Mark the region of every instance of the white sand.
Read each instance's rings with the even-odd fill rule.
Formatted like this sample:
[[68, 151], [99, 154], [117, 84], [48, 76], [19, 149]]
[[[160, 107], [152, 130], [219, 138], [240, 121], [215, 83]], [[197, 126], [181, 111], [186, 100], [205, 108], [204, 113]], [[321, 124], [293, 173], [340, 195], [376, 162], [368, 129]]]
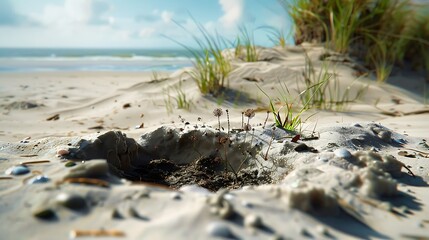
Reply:
[[[154, 82], [149, 74], [141, 73], [74, 72], [66, 73], [0, 73], [0, 99], [1, 111], [0, 126], [0, 214], [2, 239], [60, 239], [73, 238], [76, 230], [114, 230], [123, 235], [120, 239], [296, 239], [308, 238], [323, 239], [383, 238], [404, 239], [408, 237], [424, 239], [429, 237], [429, 187], [429, 149], [424, 140], [429, 137], [428, 108], [423, 104], [421, 88], [411, 87], [407, 90], [387, 84], [377, 84], [367, 78], [355, 79], [350, 63], [340, 63], [335, 67], [342, 90], [351, 85], [351, 93], [368, 84], [368, 89], [360, 100], [347, 106], [346, 111], [339, 112], [324, 110], [306, 112], [304, 118], [311, 116], [302, 127], [306, 136], [314, 132], [318, 139], [291, 143], [291, 134], [279, 129], [272, 133], [273, 116], [269, 114], [268, 125], [263, 128], [268, 100], [255, 84], [272, 96], [279, 96], [279, 80], [286, 84], [294, 98], [297, 92], [297, 80], [304, 66], [304, 54], [301, 47], [290, 47], [286, 49], [264, 49], [259, 58], [272, 60], [253, 63], [234, 62], [234, 69], [229, 78], [229, 88], [240, 93], [240, 97], [226, 96], [216, 98], [201, 96], [196, 86], [182, 71], [160, 74], [165, 80]], [[261, 147], [248, 164], [257, 163], [259, 169], [266, 167], [271, 169], [275, 183], [269, 185], [251, 186], [225, 192], [211, 193], [201, 187], [187, 186], [177, 191], [149, 184], [135, 184], [118, 178], [107, 172], [106, 160], [90, 160], [70, 168], [64, 167], [65, 160], [55, 155], [59, 149], [70, 150], [74, 158], [83, 159], [104, 158], [120, 170], [144, 167], [154, 156], [182, 163], [193, 161], [200, 155], [211, 155], [217, 147], [217, 119], [212, 112], [217, 107], [229, 110], [231, 128], [241, 128], [241, 111], [250, 108], [261, 109], [250, 122], [255, 128], [254, 136], [249, 132], [244, 141], [244, 132], [230, 135], [234, 140], [227, 154], [232, 167], [237, 168], [241, 163], [239, 143], [246, 141], [250, 148], [258, 143]], [[99, 178], [109, 182], [109, 188], [79, 184], [60, 183], [66, 176]], [[7, 169], [22, 161], [50, 161], [27, 165], [32, 173], [19, 176], [5, 175]], [[174, 98], [181, 79], [181, 88], [192, 101], [190, 110], [177, 109]], [[393, 75], [395, 82], [410, 82], [409, 86], [417, 86], [424, 80], [416, 73]], [[317, 59], [323, 52], [322, 48], [308, 46], [309, 55], [318, 69], [321, 63]], [[50, 179], [48, 183], [28, 184], [30, 176], [42, 174]], [[47, 220], [34, 217], [36, 211], [51, 209], [55, 216]], [[317, 149], [318, 153], [294, 151], [299, 142]], [[200, 139], [197, 144], [183, 144], [191, 131]], [[167, 113], [168, 89], [173, 112]], [[227, 124], [225, 113], [221, 118], [221, 125], [226, 130]], [[60, 119], [49, 121], [45, 119], [57, 114]], [[122, 131], [128, 138], [118, 133], [105, 133], [111, 130]], [[267, 162], [263, 157], [271, 141]], [[413, 171], [415, 178], [404, 168], [403, 164]], [[407, 157], [399, 151], [406, 151], [415, 158]], [[185, 120], [189, 125], [181, 122], [179, 115]], [[76, 237], [81, 240], [95, 237]]]

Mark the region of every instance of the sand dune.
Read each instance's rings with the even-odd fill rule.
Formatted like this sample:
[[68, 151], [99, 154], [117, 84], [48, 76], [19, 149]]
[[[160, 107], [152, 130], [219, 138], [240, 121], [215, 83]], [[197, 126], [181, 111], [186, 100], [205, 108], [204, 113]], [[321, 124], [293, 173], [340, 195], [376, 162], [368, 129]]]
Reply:
[[[153, 79], [150, 73], [89, 72], [0, 73], [0, 103], [1, 109], [0, 128], [0, 203], [1, 235], [6, 239], [92, 239], [95, 235], [125, 239], [363, 239], [391, 238], [396, 239], [429, 239], [429, 187], [429, 147], [426, 141], [429, 134], [429, 109], [425, 104], [421, 84], [425, 80], [417, 73], [398, 73], [393, 75], [395, 85], [376, 83], [367, 76], [355, 77], [357, 62], [340, 61], [333, 56], [328, 68], [337, 78], [341, 95], [349, 86], [351, 99], [360, 89], [365, 89], [363, 95], [340, 110], [309, 110], [303, 114], [301, 139], [291, 141], [297, 134], [273, 127], [274, 117], [269, 113], [267, 121], [268, 99], [260, 89], [273, 98], [282, 96], [281, 85], [289, 89], [288, 98], [297, 100], [304, 86], [300, 78], [305, 66], [305, 53], [313, 61], [316, 72], [321, 71], [324, 63], [318, 59], [327, 51], [319, 46], [298, 47], [260, 49], [259, 62], [247, 63], [235, 58], [226, 93], [218, 97], [203, 96], [185, 70], [161, 73], [160, 79]], [[255, 116], [248, 120], [254, 130], [242, 130], [242, 111], [256, 109]], [[177, 91], [182, 91], [191, 102], [189, 110], [176, 108]], [[220, 121], [212, 114], [215, 107], [224, 109]], [[232, 189], [211, 191], [227, 183]], [[226, 116], [225, 109], [229, 110], [229, 122]], [[176, 187], [170, 189], [161, 183]], [[225, 166], [231, 170], [225, 174]]]

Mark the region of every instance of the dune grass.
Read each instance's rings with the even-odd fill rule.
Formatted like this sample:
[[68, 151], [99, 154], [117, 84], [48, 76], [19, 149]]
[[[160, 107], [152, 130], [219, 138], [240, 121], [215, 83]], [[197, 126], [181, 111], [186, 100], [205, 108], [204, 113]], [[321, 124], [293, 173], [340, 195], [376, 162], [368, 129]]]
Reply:
[[[429, 5], [419, 5], [409, 0], [362, 0], [358, 1], [348, 0], [293, 0], [291, 4], [286, 0], [280, 0], [294, 21], [295, 27], [295, 41], [298, 45], [304, 42], [323, 42], [329, 48], [337, 52], [353, 54], [365, 62], [375, 73], [377, 80], [381, 82], [387, 80], [395, 64], [402, 63], [406, 58], [417, 59], [425, 59], [425, 55], [429, 50], [428, 34], [429, 30], [426, 24], [429, 19], [427, 10]], [[416, 51], [417, 47], [426, 51]], [[427, 72], [429, 66], [424, 66]]]
[[327, 110], [343, 111], [350, 103], [357, 101], [362, 96], [366, 89], [366, 87], [360, 87], [355, 94], [352, 98], [351, 95], [350, 90], [352, 86], [347, 86], [344, 91], [341, 86], [335, 70], [336, 68], [326, 61], [322, 62], [320, 70], [316, 72], [314, 65], [306, 53], [305, 66], [301, 76], [304, 78], [305, 90], [299, 90], [299, 94], [302, 105], [308, 109], [313, 108]]
[[290, 35], [286, 35], [284, 31], [271, 27], [265, 27], [265, 29], [267, 29], [268, 34], [267, 36], [268, 38], [274, 46], [279, 46], [283, 48], [285, 48], [287, 43], [287, 40], [286, 40], [289, 36]]
[[[192, 37], [198, 48], [191, 47], [170, 38], [173, 41], [177, 43], [186, 49], [193, 59], [194, 69], [187, 72], [195, 82], [202, 94], [209, 94], [217, 97], [227, 85], [227, 78], [232, 69], [231, 67], [230, 60], [224, 55], [222, 50], [230, 46], [224, 38], [218, 33], [213, 34], [208, 32], [202, 25], [194, 21], [195, 25], [197, 26], [198, 32], [197, 34], [191, 32], [179, 24], [178, 25]], [[197, 36], [198, 33], [201, 36]]]
[[235, 53], [236, 57], [240, 58], [245, 61], [248, 62], [254, 62], [258, 61], [258, 54], [254, 39], [254, 35], [252, 31], [251, 33], [246, 27], [243, 26], [239, 28], [240, 33], [236, 40], [235, 45]]
[[295, 132], [299, 132], [303, 123], [302, 114], [311, 109], [318, 109], [340, 111], [344, 110], [347, 106], [360, 98], [365, 92], [367, 87], [360, 87], [352, 98], [350, 90], [353, 84], [344, 89], [340, 84], [339, 80], [335, 71], [335, 66], [331, 66], [329, 62], [323, 62], [319, 71], [316, 71], [311, 59], [305, 53], [305, 63], [302, 75], [305, 85], [305, 90], [300, 90], [298, 86], [298, 96], [294, 99], [292, 98], [293, 94], [289, 90], [286, 83], [279, 81], [277, 89], [279, 96], [278, 98], [274, 98], [258, 86], [259, 90], [269, 99], [269, 108], [274, 117], [276, 127]]
[[306, 103], [297, 111], [298, 112], [294, 111], [294, 104], [299, 104], [293, 99], [290, 98], [291, 94], [289, 90], [285, 84], [279, 81], [279, 88], [277, 89], [280, 97], [276, 98], [272, 97], [260, 87], [258, 86], [261, 92], [268, 98], [270, 111], [274, 117], [276, 127], [294, 132], [300, 132], [303, 121], [301, 115], [309, 109]]
[[[186, 111], [190, 111], [192, 103], [192, 100], [188, 98], [186, 94], [182, 89], [182, 81], [179, 81], [178, 85], [171, 87], [167, 88], [164, 92], [166, 96], [164, 99], [164, 102], [166, 107], [167, 113], [172, 113], [174, 108], [188, 110]], [[172, 96], [170, 92], [172, 88], [175, 92], [175, 96]]]

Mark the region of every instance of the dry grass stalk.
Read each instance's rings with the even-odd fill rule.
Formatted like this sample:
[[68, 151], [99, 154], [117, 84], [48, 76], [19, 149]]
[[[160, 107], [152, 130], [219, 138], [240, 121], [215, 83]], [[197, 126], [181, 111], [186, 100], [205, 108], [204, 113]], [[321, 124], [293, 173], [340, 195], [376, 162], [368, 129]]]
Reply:
[[70, 233], [70, 238], [87, 237], [125, 237], [125, 233], [123, 231], [119, 230], [110, 230], [101, 229], [97, 230], [72, 230]]
[[57, 184], [72, 183], [78, 183], [90, 185], [94, 185], [107, 188], [110, 186], [108, 182], [103, 180], [90, 178], [66, 178], [61, 181], [57, 182]]
[[12, 177], [0, 177], [0, 180], [7, 180], [14, 179]]
[[48, 163], [51, 161], [47, 160], [34, 160], [36, 161], [32, 161], [20, 162], [20, 165], [28, 165], [35, 164]]
[[22, 157], [34, 157], [39, 155], [36, 154], [25, 154], [21, 155], [18, 156]]

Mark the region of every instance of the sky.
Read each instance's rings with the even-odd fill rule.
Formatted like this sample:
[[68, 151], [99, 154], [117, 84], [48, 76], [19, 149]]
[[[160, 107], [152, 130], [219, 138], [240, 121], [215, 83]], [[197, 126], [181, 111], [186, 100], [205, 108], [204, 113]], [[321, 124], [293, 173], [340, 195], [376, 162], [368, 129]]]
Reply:
[[254, 33], [256, 44], [267, 46], [273, 45], [267, 37], [268, 26], [288, 33], [292, 27], [285, 11], [277, 0], [0, 0], [0, 47], [55, 48], [179, 48], [178, 44], [171, 39], [187, 45], [195, 45], [191, 35], [199, 35], [195, 22], [200, 24], [211, 33], [217, 32], [231, 41], [239, 32], [239, 27], [246, 27], [249, 31]]

